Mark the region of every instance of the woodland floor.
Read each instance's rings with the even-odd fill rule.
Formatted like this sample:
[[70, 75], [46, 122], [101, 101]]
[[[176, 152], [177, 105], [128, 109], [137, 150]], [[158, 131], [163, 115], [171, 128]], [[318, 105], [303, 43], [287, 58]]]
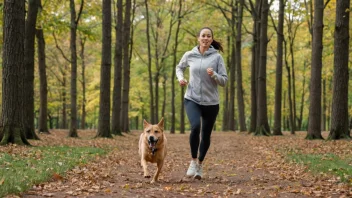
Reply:
[[[289, 162], [285, 157], [285, 153], [295, 151], [302, 153], [333, 153], [342, 157], [351, 155], [351, 141], [313, 141], [303, 140], [307, 132], [297, 132], [296, 136], [285, 132], [284, 136], [258, 137], [245, 133], [231, 132], [214, 132], [212, 136], [212, 142], [204, 163], [204, 178], [200, 180], [195, 180], [184, 177], [190, 161], [190, 156], [188, 138], [190, 134], [170, 134], [166, 132], [168, 143], [168, 154], [158, 183], [150, 184], [151, 178], [144, 178], [138, 154], [138, 143], [140, 131], [134, 131], [121, 137], [117, 136], [112, 139], [92, 139], [96, 132], [87, 130], [78, 132], [80, 138], [66, 138], [68, 132], [63, 130], [53, 130], [49, 135], [39, 134], [41, 141], [31, 141], [32, 145], [42, 146], [51, 145], [62, 145], [99, 147], [114, 146], [111, 152], [106, 155], [98, 157], [87, 164], [74, 168], [62, 176], [54, 175], [50, 181], [35, 186], [20, 196], [25, 198], [42, 197], [352, 197], [352, 187], [348, 184], [339, 182], [338, 178], [324, 174], [314, 174], [302, 165]], [[149, 164], [148, 168], [152, 175], [156, 168], [156, 164]], [[7, 197], [17, 197], [12, 194]]]

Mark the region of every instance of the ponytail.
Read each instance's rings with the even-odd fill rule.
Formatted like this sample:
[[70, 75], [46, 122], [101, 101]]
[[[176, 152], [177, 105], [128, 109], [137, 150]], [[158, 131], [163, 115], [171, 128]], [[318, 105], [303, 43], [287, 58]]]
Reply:
[[221, 43], [213, 39], [213, 42], [211, 44], [214, 48], [222, 52], [223, 52], [223, 48]]

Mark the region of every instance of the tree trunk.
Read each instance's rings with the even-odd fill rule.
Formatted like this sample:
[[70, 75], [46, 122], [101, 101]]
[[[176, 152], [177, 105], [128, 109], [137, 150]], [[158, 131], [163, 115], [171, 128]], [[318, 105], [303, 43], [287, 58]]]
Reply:
[[334, 55], [333, 96], [331, 118], [331, 127], [328, 139], [336, 140], [341, 139], [350, 138], [349, 124], [348, 117], [348, 85], [349, 73], [348, 69], [349, 57], [349, 51], [345, 49], [349, 49], [349, 28], [350, 14], [349, 10], [350, 6], [350, 0], [337, 0], [336, 9], [336, 16], [334, 38]]
[[43, 29], [37, 29], [36, 32], [38, 51], [38, 65], [40, 85], [40, 106], [39, 111], [38, 126], [39, 132], [48, 133], [49, 133], [47, 121], [48, 114], [47, 111], [48, 107], [47, 96], [48, 92], [47, 87], [46, 64], [45, 47], [45, 42], [43, 33]]
[[[229, 129], [229, 121], [228, 123], [229, 117], [229, 87], [227, 86], [224, 87], [224, 93], [223, 91], [224, 96], [223, 103], [223, 110], [222, 127], [222, 131], [228, 131]], [[227, 45], [228, 53], [229, 55], [231, 51], [230, 44], [231, 37], [229, 36], [227, 36]], [[226, 60], [227, 60], [226, 66], [227, 71], [229, 71], [230, 62], [230, 58], [228, 55]]]
[[327, 100], [326, 85], [326, 81], [327, 80], [323, 79], [322, 84], [323, 88], [322, 89], [322, 105], [323, 103], [322, 108], [322, 126], [321, 130], [324, 131], [326, 131], [327, 127], [326, 128], [327, 122]]
[[123, 52], [124, 78], [123, 88], [122, 101], [122, 120], [123, 128], [122, 128], [124, 132], [128, 132], [130, 131], [129, 126], [129, 119], [128, 114], [129, 110], [129, 99], [130, 79], [130, 53], [129, 55], [130, 40], [131, 12], [131, 1], [126, 1], [125, 17], [124, 22], [124, 34], [123, 38], [125, 42], [123, 42], [124, 46], [123, 47], [124, 51]]
[[24, 51], [25, 74], [24, 93], [24, 97], [26, 100], [24, 108], [24, 112], [23, 117], [25, 125], [25, 132], [27, 139], [40, 139], [35, 133], [34, 120], [34, 68], [35, 44], [35, 39], [36, 23], [39, 4], [40, 2], [37, 0], [28, 0], [28, 13], [26, 18], [25, 27], [25, 38], [24, 45], [25, 53]]
[[321, 107], [322, 89], [321, 85], [322, 73], [322, 66], [323, 38], [323, 26], [324, 28], [323, 22], [324, 4], [324, 0], [316, 0], [314, 3], [314, 13], [313, 30], [312, 55], [311, 73], [310, 90], [310, 96], [309, 119], [308, 130], [307, 134], [306, 139], [323, 139], [321, 132]]
[[122, 135], [121, 128], [121, 101], [122, 101], [121, 97], [122, 91], [121, 92], [122, 86], [122, 62], [123, 54], [122, 56], [123, 50], [123, 0], [118, 0], [117, 3], [117, 18], [116, 20], [117, 22], [115, 30], [116, 36], [115, 48], [114, 67], [114, 79], [113, 98], [112, 121], [112, 127], [111, 125], [112, 134], [118, 135]]
[[[235, 131], [236, 130], [235, 121], [235, 77], [236, 67], [235, 63], [236, 59], [236, 50], [234, 38], [236, 38], [235, 31], [235, 22], [236, 22], [234, 14], [232, 14], [231, 23], [231, 32], [233, 40], [232, 38], [231, 42], [231, 54], [230, 71], [229, 69], [230, 76], [229, 80], [230, 84], [230, 88], [229, 105], [229, 118], [228, 116], [229, 122], [229, 130]], [[232, 13], [235, 13], [235, 9], [233, 4], [232, 7]]]
[[[290, 128], [291, 134], [295, 134], [295, 127], [293, 113], [293, 112], [292, 95], [291, 97], [292, 90], [291, 92], [292, 88], [291, 73], [290, 68], [288, 64], [287, 57], [287, 50], [285, 50], [285, 63], [287, 71], [287, 75], [288, 89], [288, 98], [289, 118], [289, 125], [288, 127]], [[286, 41], [285, 43], [285, 49], [286, 47]]]
[[81, 48], [80, 55], [82, 63], [82, 71], [81, 75], [82, 79], [81, 83], [82, 85], [82, 107], [81, 124], [81, 129], [85, 129], [86, 121], [86, 82], [85, 71], [86, 67], [85, 60], [85, 44], [87, 37], [85, 36], [81, 36], [80, 40]]
[[[162, 104], [161, 117], [165, 118], [166, 105], [167, 95], [167, 88], [166, 86], [167, 82], [167, 78], [166, 74], [164, 74], [163, 79], [162, 85], [163, 91], [163, 100]], [[164, 128], [168, 128], [166, 126], [167, 122], [165, 121], [168, 121], [164, 119]]]
[[151, 48], [149, 28], [150, 24], [149, 19], [149, 15], [148, 0], [145, 0], [146, 12], [146, 31], [148, 56], [148, 66], [149, 84], [150, 103], [150, 117], [151, 123], [156, 123], [156, 120], [154, 120], [155, 115], [154, 108], [154, 100], [152, 76], [151, 65], [152, 67], [151, 56]]
[[257, 126], [255, 133], [255, 135], [270, 135], [270, 130], [268, 122], [267, 107], [267, 101], [266, 96], [267, 98], [266, 87], [266, 69], [267, 51], [267, 47], [268, 39], [267, 35], [268, 21], [268, 17], [269, 7], [268, 0], [263, 0], [262, 3], [262, 7], [260, 37], [260, 62], [258, 76], [258, 90], [257, 105], [258, 109]]
[[277, 53], [276, 72], [276, 76], [275, 97], [275, 105], [274, 118], [274, 122], [273, 135], [282, 135], [281, 125], [282, 97], [282, 87], [283, 59], [283, 53], [284, 27], [283, 29], [284, 23], [284, 15], [285, 7], [284, 0], [280, 0], [279, 3], [279, 15], [277, 31]]
[[3, 14], [3, 32], [2, 75], [2, 104], [0, 134], [0, 145], [3, 145], [11, 143], [22, 145], [29, 145], [25, 135], [24, 120], [22, 116], [24, 109], [24, 97], [23, 93], [24, 85], [24, 81], [23, 77], [25, 72], [24, 67], [25, 66], [24, 59], [24, 49], [25, 27], [25, 1], [4, 1]]
[[256, 131], [257, 121], [257, 113], [258, 109], [257, 104], [257, 100], [258, 80], [259, 58], [260, 53], [259, 49], [260, 37], [260, 28], [261, 2], [260, 0], [256, 0], [255, 5], [252, 9], [253, 27], [253, 45], [251, 49], [252, 56], [251, 65], [251, 110], [250, 127], [249, 132], [254, 132]]
[[[175, 133], [175, 123], [176, 121], [175, 116], [176, 112], [175, 107], [175, 80], [173, 79], [176, 79], [176, 71], [174, 68], [172, 71], [171, 83], [172, 88], [171, 107], [172, 112], [170, 133]], [[182, 8], [182, 0], [179, 0], [179, 8], [177, 18], [178, 18], [176, 31], [175, 32], [175, 43], [173, 51], [174, 56], [173, 57], [173, 64], [171, 65], [175, 66], [176, 64], [177, 54], [178, 44], [178, 40], [179, 32], [182, 20], [180, 19]]]
[[67, 110], [66, 106], [67, 102], [66, 103], [67, 99], [66, 86], [67, 85], [66, 72], [64, 71], [62, 71], [62, 94], [61, 92], [62, 98], [62, 129], [67, 129]]
[[247, 131], [245, 116], [245, 111], [244, 94], [242, 82], [242, 59], [241, 52], [242, 44], [241, 46], [242, 38], [242, 24], [243, 12], [244, 0], [240, 0], [239, 2], [238, 11], [237, 29], [236, 42], [236, 57], [237, 79], [236, 77], [237, 83], [237, 99], [238, 103], [239, 123], [240, 127], [239, 130], [240, 132]]
[[77, 128], [77, 59], [76, 38], [76, 33], [79, 19], [83, 5], [84, 0], [81, 0], [81, 8], [79, 13], [77, 19], [76, 18], [75, 4], [74, 0], [70, 0], [70, 10], [71, 14], [70, 27], [70, 40], [71, 62], [71, 87], [70, 92], [71, 102], [70, 107], [71, 105], [70, 120], [70, 128], [68, 136], [71, 137], [78, 137]]
[[[305, 102], [304, 102], [306, 91], [305, 87], [306, 79], [306, 75], [303, 75], [302, 90], [300, 105], [300, 110], [298, 120], [298, 128], [302, 131], [307, 129], [303, 129], [303, 113]], [[305, 74], [306, 70], [307, 63], [305, 60], [304, 63], [304, 69], [303, 71]]]
[[100, 91], [100, 101], [99, 106], [100, 108], [99, 113], [98, 128], [97, 132], [96, 137], [103, 137], [112, 138], [110, 130], [110, 89], [111, 67], [111, 42], [112, 38], [111, 33], [111, 0], [103, 0], [103, 7], [102, 11], [103, 15], [102, 40], [102, 58], [100, 75], [101, 77], [100, 82], [101, 80]]

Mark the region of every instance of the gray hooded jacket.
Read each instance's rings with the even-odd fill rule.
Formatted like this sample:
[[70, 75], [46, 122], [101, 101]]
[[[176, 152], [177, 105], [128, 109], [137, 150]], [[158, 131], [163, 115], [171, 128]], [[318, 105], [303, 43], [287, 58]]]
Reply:
[[[185, 98], [193, 101], [201, 105], [215, 105], [219, 104], [219, 96], [218, 92], [217, 85], [225, 86], [228, 79], [225, 65], [222, 57], [215, 48], [211, 47], [202, 55], [198, 49], [198, 45], [191, 50], [192, 51], [187, 51], [183, 56], [180, 62], [176, 67], [176, 74], [179, 81], [184, 79], [184, 72], [187, 67], [189, 67], [190, 77], [186, 92], [184, 96]], [[206, 69], [210, 67], [213, 68], [214, 74], [213, 76], [209, 76]]]

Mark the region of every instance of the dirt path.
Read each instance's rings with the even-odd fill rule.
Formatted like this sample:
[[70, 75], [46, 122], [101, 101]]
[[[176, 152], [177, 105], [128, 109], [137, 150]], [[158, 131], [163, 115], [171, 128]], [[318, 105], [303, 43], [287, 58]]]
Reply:
[[[345, 197], [352, 196], [345, 188], [336, 189], [338, 184], [333, 181], [329, 181], [328, 178], [320, 180], [305, 171], [304, 167], [286, 162], [280, 154], [270, 147], [277, 140], [285, 140], [286, 137], [254, 137], [250, 135], [230, 132], [226, 133], [222, 132], [213, 133], [211, 146], [206, 157], [204, 167], [204, 177], [201, 181], [185, 178], [184, 176], [190, 160], [188, 134], [167, 134], [168, 142], [168, 155], [158, 183], [154, 184], [149, 183], [151, 179], [143, 177], [138, 154], [138, 144], [139, 132], [134, 132], [123, 137], [116, 137], [112, 140], [116, 147], [111, 153], [88, 164], [74, 169], [68, 172], [63, 179], [53, 177], [53, 181], [41, 184], [22, 195], [29, 198], [38, 197], [194, 197], [311, 197], [315, 196], [322, 197]], [[149, 164], [149, 169], [152, 175], [156, 168], [156, 164]]]

